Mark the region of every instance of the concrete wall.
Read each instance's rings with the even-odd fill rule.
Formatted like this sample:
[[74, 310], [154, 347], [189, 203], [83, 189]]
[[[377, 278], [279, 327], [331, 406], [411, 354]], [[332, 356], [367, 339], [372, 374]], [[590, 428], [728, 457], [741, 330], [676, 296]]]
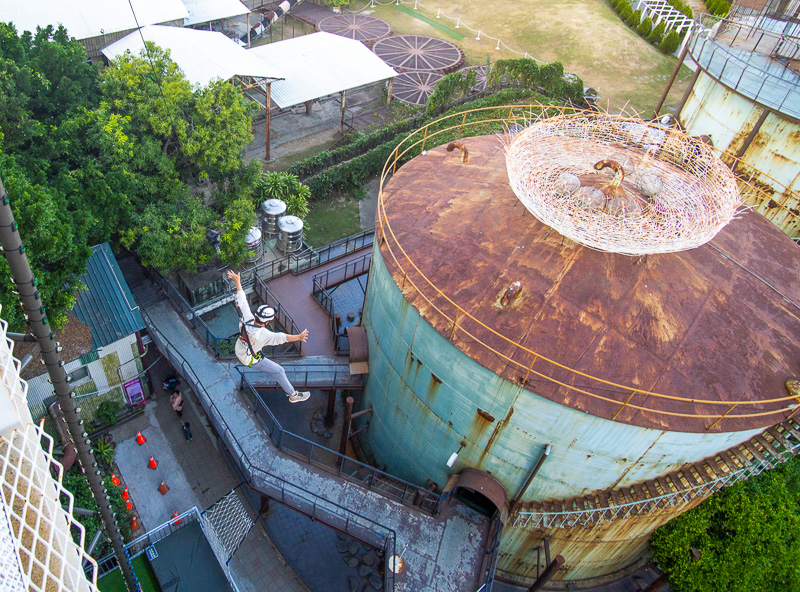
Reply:
[[[548, 442], [552, 442], [552, 451], [522, 500], [564, 499], [660, 476], [688, 462], [697, 461], [746, 440], [760, 430], [729, 433], [683, 433], [641, 428], [592, 416], [545, 399], [497, 376], [463, 354], [442, 337], [407, 303], [387, 271], [377, 250], [373, 256], [363, 320], [369, 339], [370, 370], [362, 407], [373, 407], [370, 426], [362, 440], [366, 449], [390, 472], [421, 485], [429, 479], [443, 487], [451, 476], [467, 466], [487, 471], [503, 483], [511, 498], [515, 497]], [[462, 440], [467, 441], [453, 469], [446, 466], [447, 458], [458, 449]]]

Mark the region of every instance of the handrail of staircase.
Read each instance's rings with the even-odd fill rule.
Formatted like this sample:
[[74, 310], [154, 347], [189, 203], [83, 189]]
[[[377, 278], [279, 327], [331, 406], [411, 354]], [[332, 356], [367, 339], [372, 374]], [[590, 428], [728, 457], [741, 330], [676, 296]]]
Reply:
[[142, 308], [141, 312], [153, 340], [165, 356], [193, 390], [204, 395], [204, 405], [225, 446], [232, 452], [231, 456], [245, 476], [251, 487], [305, 513], [311, 512], [313, 518], [376, 546], [385, 548], [384, 587], [387, 591], [395, 589], [395, 576], [387, 562], [396, 551], [396, 531], [369, 518], [322, 497], [254, 465], [250, 460], [213, 400], [191, 367], [173, 344], [159, 331], [146, 311]]

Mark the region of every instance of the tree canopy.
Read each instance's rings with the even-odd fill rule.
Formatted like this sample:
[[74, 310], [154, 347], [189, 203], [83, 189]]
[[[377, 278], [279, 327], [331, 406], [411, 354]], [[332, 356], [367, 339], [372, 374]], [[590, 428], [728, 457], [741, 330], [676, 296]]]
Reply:
[[[111, 240], [133, 250], [145, 263], [166, 271], [177, 269], [192, 271], [216, 255], [204, 237], [212, 227], [223, 231], [222, 259], [233, 265], [245, 257], [243, 239], [255, 219], [255, 190], [260, 170], [258, 161], [246, 166], [241, 155], [252, 139], [252, 115], [256, 107], [232, 84], [217, 80], [204, 87], [193, 87], [166, 51], [149, 43], [141, 56], [124, 55], [102, 71], [87, 62], [85, 49], [61, 27], [18, 35], [12, 25], [0, 23], [0, 175], [6, 185], [35, 276], [39, 279], [43, 299], [53, 325], [60, 326], [73, 302], [93, 244]], [[8, 284], [0, 283], [0, 300], [4, 305], [3, 313], [14, 329], [25, 325]]]
[[[655, 532], [651, 542], [655, 561], [668, 574], [671, 587], [677, 592], [709, 592], [723, 590], [730, 592], [800, 591], [800, 459], [793, 458], [781, 466], [719, 492], [696, 507], [668, 523]], [[700, 551], [700, 559], [692, 560], [691, 549]]]

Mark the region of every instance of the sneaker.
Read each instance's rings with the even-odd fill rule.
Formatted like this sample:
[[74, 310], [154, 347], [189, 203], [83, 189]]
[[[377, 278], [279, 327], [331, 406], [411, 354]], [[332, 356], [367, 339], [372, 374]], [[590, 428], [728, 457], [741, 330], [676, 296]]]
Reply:
[[304, 401], [310, 398], [310, 392], [306, 391], [296, 391], [293, 395], [288, 395], [290, 403], [296, 403]]

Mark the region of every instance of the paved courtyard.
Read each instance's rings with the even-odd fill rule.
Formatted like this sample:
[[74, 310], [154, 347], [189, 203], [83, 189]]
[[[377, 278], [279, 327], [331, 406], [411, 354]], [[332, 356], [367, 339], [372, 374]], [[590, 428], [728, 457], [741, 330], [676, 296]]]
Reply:
[[[117, 462], [124, 484], [128, 486], [130, 497], [140, 518], [140, 529], [133, 534], [138, 536], [170, 519], [175, 511], [180, 513], [196, 506], [202, 512], [240, 484], [217, 447], [215, 434], [192, 392], [183, 385], [179, 387], [184, 396], [183, 420], [189, 423], [193, 438], [189, 443], [184, 438], [180, 421], [170, 404], [168, 395], [161, 387], [161, 381], [172, 370], [163, 359], [153, 367], [152, 375], [155, 397], [148, 403], [144, 414], [111, 430], [117, 445]], [[267, 535], [261, 523], [256, 523], [231, 560], [230, 566], [235, 581], [242, 592], [308, 592], [307, 588], [288, 565]], [[170, 487], [167, 495], [161, 495], [157, 490], [162, 479]], [[136, 443], [136, 435], [139, 430], [148, 441], [141, 446]], [[155, 471], [147, 467], [151, 455], [159, 463]], [[255, 514], [249, 504], [245, 504], [253, 519]]]

